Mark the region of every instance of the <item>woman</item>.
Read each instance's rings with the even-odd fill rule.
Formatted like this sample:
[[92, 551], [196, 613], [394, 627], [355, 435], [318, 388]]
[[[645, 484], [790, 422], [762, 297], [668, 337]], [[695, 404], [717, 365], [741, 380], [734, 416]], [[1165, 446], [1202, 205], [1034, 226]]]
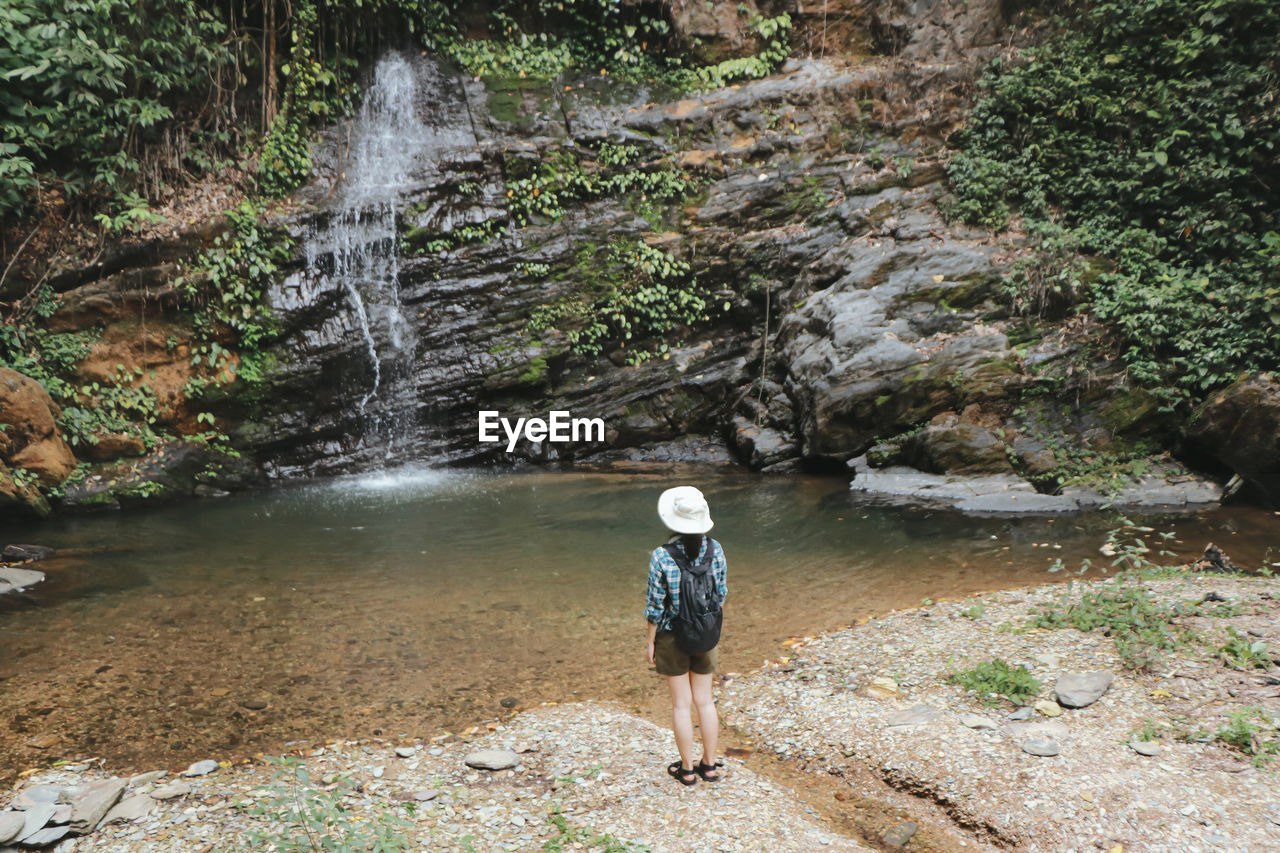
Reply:
[[[719, 723], [712, 693], [712, 680], [718, 661], [718, 646], [707, 651], [689, 654], [677, 647], [671, 623], [679, 610], [681, 562], [696, 570], [703, 569], [709, 561], [716, 595], [721, 603], [727, 593], [725, 557], [719, 543], [703, 535], [713, 526], [706, 499], [695, 487], [682, 486], [666, 490], [659, 498], [658, 513], [665, 525], [678, 536], [675, 544], [656, 548], [650, 558], [645, 611], [647, 626], [647, 659], [667, 680], [673, 706], [673, 726], [680, 757], [667, 768], [669, 774], [686, 786], [695, 784], [700, 778], [708, 782], [720, 781], [721, 773], [715, 760]], [[697, 708], [702, 737], [702, 754], [695, 766], [691, 710], [694, 704]]]

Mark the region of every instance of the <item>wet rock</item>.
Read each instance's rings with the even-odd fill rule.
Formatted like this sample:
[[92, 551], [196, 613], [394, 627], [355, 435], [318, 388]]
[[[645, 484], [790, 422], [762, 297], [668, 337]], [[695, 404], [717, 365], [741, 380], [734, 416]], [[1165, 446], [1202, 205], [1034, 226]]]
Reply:
[[519, 765], [519, 756], [511, 750], [499, 749], [486, 749], [472, 752], [465, 757], [464, 762], [469, 767], [494, 771], [507, 770]]
[[889, 717], [887, 724], [890, 727], [895, 727], [928, 724], [935, 721], [941, 717], [942, 711], [925, 704], [916, 704], [912, 708], [897, 712]]
[[1013, 474], [1006, 444], [991, 430], [980, 424], [965, 422], [953, 413], [945, 413], [935, 417], [928, 427], [912, 436], [903, 443], [901, 452], [905, 463], [927, 473], [968, 475], [983, 474]]
[[1215, 573], [1238, 573], [1242, 569], [1232, 561], [1222, 550], [1211, 542], [1206, 548], [1202, 557], [1191, 566], [1193, 571]]
[[219, 766], [218, 761], [211, 759], [205, 759], [191, 764], [181, 775], [185, 777], [195, 777], [207, 775], [218, 770]]
[[1064, 673], [1059, 675], [1055, 687], [1055, 697], [1060, 705], [1069, 708], [1083, 708], [1096, 702], [1107, 690], [1114, 679], [1114, 674], [1105, 670], [1085, 673]]
[[870, 466], [865, 457], [859, 457], [848, 463], [855, 473], [849, 487], [853, 491], [928, 505], [947, 505], [963, 511], [976, 513], [1057, 512], [1076, 511], [1080, 506], [1070, 497], [1041, 494], [1027, 481], [1013, 474], [971, 476], [931, 474], [907, 466], [894, 466], [876, 469]]
[[1141, 755], [1149, 757], [1156, 757], [1160, 755], [1162, 751], [1160, 745], [1154, 742], [1144, 741], [1131, 741], [1129, 745], [1133, 751]]
[[47, 546], [26, 544], [12, 544], [6, 546], [0, 554], [0, 562], [33, 562], [49, 558], [56, 553], [55, 549]]
[[1280, 380], [1274, 375], [1265, 373], [1243, 378], [1209, 397], [1195, 412], [1186, 427], [1187, 436], [1195, 446], [1227, 466], [1246, 481], [1267, 501], [1274, 506], [1280, 506]]
[[0, 510], [18, 516], [33, 516], [41, 518], [46, 517], [52, 513], [51, 506], [40, 490], [37, 483], [15, 478], [14, 472], [0, 460]]
[[83, 834], [92, 831], [109, 810], [118, 802], [126, 786], [126, 780], [119, 778], [111, 778], [86, 784], [76, 796], [72, 803], [73, 809], [69, 824], [72, 831]]
[[1034, 756], [1047, 757], [1057, 756], [1060, 752], [1060, 748], [1058, 744], [1050, 740], [1034, 739], [1023, 742], [1020, 746], [1022, 751]]
[[45, 574], [39, 571], [0, 566], [0, 595], [6, 592], [20, 590], [45, 580]]

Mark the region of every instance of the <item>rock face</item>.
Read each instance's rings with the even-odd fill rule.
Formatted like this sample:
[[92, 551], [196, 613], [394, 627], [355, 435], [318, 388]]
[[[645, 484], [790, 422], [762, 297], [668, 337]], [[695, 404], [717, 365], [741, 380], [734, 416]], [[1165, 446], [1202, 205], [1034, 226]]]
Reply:
[[1273, 506], [1280, 506], [1280, 422], [1280, 380], [1268, 373], [1241, 379], [1212, 396], [1199, 407], [1187, 428], [1188, 437], [1200, 448], [1220, 461], [1249, 483]]
[[0, 456], [11, 469], [22, 468], [34, 475], [46, 486], [57, 486], [71, 473], [76, 464], [73, 453], [58, 431], [57, 420], [60, 411], [44, 388], [36, 381], [7, 367], [0, 367], [0, 422], [9, 426], [0, 434]]
[[[187, 398], [195, 338], [173, 283], [185, 261], [228, 226], [219, 222], [104, 256], [101, 268], [56, 271], [51, 279], [64, 301], [49, 323], [58, 332], [107, 327], [76, 371], [85, 382], [106, 377], [120, 360], [154, 373], [159, 418], [179, 436], [198, 431], [197, 412], [207, 404], [244, 456], [239, 460], [186, 440], [146, 447], [123, 432], [79, 452], [96, 466], [65, 492], [73, 507], [114, 507], [171, 496], [219, 494], [273, 479], [333, 474], [401, 463], [736, 461], [758, 470], [852, 473], [854, 488], [876, 496], [946, 503], [979, 512], [1065, 511], [1111, 503], [1199, 507], [1218, 500], [1218, 487], [1166, 458], [1100, 484], [1070, 462], [1096, 456], [1131, 461], [1176, 441], [1175, 428], [1148, 393], [1127, 386], [1122, 365], [1094, 362], [1054, 336], [1035, 337], [1005, 311], [997, 285], [1022, 247], [1016, 237], [961, 227], [946, 220], [946, 139], [965, 117], [974, 70], [1009, 40], [1005, 3], [873, 0], [795, 5], [793, 53], [827, 58], [789, 61], [779, 74], [712, 92], [670, 97], [658, 88], [572, 73], [550, 82], [473, 79], [430, 57], [390, 54], [377, 64], [364, 111], [326, 132], [315, 148], [315, 176], [267, 226], [289, 234], [296, 252], [266, 295], [278, 336], [262, 360], [263, 381], [251, 395], [216, 394], [197, 405]], [[703, 315], [625, 337], [619, 315], [651, 299], [638, 265], [622, 275], [608, 265], [621, 245], [689, 266], [688, 291], [701, 300]], [[53, 427], [57, 413], [33, 404], [29, 429], [0, 436], [0, 504], [49, 511], [38, 490], [9, 471], [32, 444], [46, 486], [65, 476], [75, 461]], [[717, 1], [672, 3], [675, 37], [711, 61], [756, 50], [750, 21], [775, 7]], [[525, 418], [560, 411], [603, 420], [606, 429], [565, 443], [521, 439], [513, 449], [477, 440], [479, 410]], [[1225, 448], [1241, 405], [1274, 426], [1274, 381], [1260, 378], [1205, 409], [1192, 439]], [[632, 185], [571, 195], [611, 172], [606, 144], [627, 146]], [[1249, 475], [1261, 488], [1274, 473], [1274, 430], [1255, 428]], [[611, 306], [592, 302], [611, 287], [622, 296]], [[604, 327], [599, 354], [580, 345]], [[659, 177], [684, 189], [663, 197]]]

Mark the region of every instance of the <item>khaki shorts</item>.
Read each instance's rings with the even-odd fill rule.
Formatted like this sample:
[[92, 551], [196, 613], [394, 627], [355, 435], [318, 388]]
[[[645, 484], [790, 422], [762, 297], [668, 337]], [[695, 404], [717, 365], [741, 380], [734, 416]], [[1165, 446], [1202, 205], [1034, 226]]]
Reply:
[[718, 666], [718, 646], [707, 652], [688, 655], [675, 646], [674, 633], [667, 631], [659, 631], [655, 638], [655, 666], [658, 673], [665, 676], [677, 676], [687, 674], [690, 670], [698, 674], [713, 674]]

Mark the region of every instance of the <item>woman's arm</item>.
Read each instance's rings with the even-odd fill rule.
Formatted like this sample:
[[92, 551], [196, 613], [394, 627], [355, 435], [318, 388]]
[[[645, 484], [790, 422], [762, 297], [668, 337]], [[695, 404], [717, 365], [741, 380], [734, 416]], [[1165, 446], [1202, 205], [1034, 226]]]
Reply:
[[657, 625], [651, 622], [647, 624], [647, 662], [652, 665], [655, 660], [655, 642], [657, 629]]

